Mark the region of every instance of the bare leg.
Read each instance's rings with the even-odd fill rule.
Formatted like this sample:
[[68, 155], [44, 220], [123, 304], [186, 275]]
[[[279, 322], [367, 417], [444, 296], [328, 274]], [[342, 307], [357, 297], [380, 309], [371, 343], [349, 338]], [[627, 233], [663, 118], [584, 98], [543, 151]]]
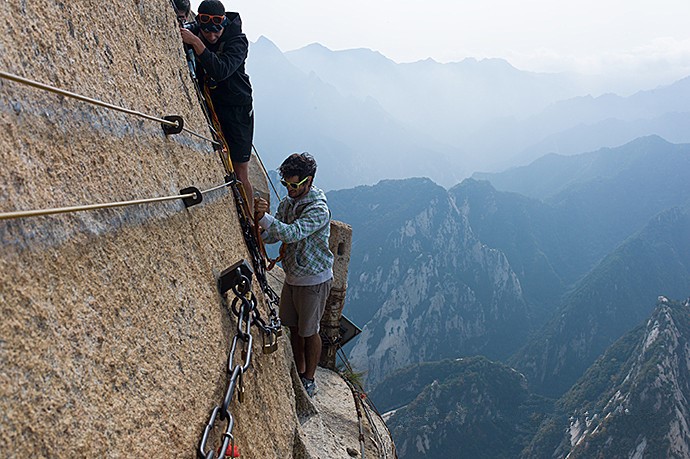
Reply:
[[249, 161], [243, 163], [239, 163], [233, 162], [233, 168], [238, 179], [242, 184], [246, 193], [250, 212], [250, 216], [253, 216], [253, 208], [254, 210], [253, 201], [254, 197], [253, 194], [253, 189], [249, 180], [248, 174], [249, 168]]
[[322, 348], [322, 341], [318, 332], [314, 334], [308, 337], [303, 338], [304, 342], [304, 347], [305, 369], [304, 376], [312, 381], [319, 361]]
[[305, 373], [306, 368], [305, 361], [305, 340], [303, 337], [299, 336], [297, 327], [290, 327], [290, 332], [291, 344], [298, 373], [301, 375]]

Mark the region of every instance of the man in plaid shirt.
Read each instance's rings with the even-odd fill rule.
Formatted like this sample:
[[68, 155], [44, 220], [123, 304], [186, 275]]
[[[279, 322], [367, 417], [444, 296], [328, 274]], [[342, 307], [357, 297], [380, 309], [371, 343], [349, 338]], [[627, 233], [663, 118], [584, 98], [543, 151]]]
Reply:
[[314, 377], [322, 346], [319, 330], [320, 323], [331, 287], [333, 275], [333, 255], [329, 248], [330, 224], [330, 213], [324, 191], [312, 186], [317, 166], [313, 157], [307, 153], [296, 153], [289, 156], [280, 166], [281, 182], [288, 190], [288, 195], [279, 205], [275, 217], [268, 213], [268, 202], [259, 198], [255, 204], [260, 226], [264, 229], [262, 236], [266, 243], [284, 242], [283, 268], [286, 276], [281, 294], [280, 307], [281, 322], [290, 328], [292, 347], [296, 365], [303, 384], [309, 396], [314, 396], [316, 392]]

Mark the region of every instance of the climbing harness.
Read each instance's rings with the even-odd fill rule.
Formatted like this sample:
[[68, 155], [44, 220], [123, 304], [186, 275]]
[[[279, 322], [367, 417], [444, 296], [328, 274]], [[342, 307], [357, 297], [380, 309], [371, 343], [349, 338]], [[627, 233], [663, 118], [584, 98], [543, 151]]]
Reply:
[[129, 114], [160, 123], [165, 134], [167, 135], [176, 134], [184, 130], [190, 134], [210, 142], [214, 141], [184, 127], [184, 122], [183, 118], [177, 115], [171, 115], [161, 118], [157, 117], [133, 110], [118, 106], [85, 96], [21, 77], [4, 71], [0, 71], [0, 77], [9, 80], [68, 97], [99, 106]]
[[[271, 353], [277, 350], [277, 338], [281, 332], [280, 326], [276, 329], [270, 328], [262, 319], [257, 306], [257, 300], [251, 289], [253, 271], [244, 259], [222, 272], [218, 281], [219, 292], [225, 298], [227, 291], [232, 291], [235, 296], [229, 308], [237, 319], [236, 331], [227, 360], [227, 373], [229, 377], [223, 401], [212, 409], [210, 417], [199, 444], [198, 457], [205, 459], [215, 459], [217, 454], [218, 459], [239, 456], [232, 431], [235, 425], [235, 421], [230, 411], [229, 406], [236, 392], [239, 403], [243, 403], [245, 391], [243, 377], [251, 365], [253, 337], [251, 333], [251, 327], [256, 326], [261, 330], [263, 341], [263, 353]], [[216, 451], [209, 447], [209, 438], [218, 419], [226, 422], [222, 436], [223, 440], [220, 448]], [[235, 364], [235, 357], [237, 348], [241, 348], [241, 358]]]

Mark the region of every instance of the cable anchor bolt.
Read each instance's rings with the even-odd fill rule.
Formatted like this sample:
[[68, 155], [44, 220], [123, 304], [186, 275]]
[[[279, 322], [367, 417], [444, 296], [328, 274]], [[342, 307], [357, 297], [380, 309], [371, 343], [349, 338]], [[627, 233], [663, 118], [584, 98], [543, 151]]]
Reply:
[[228, 290], [233, 289], [236, 295], [240, 296], [248, 292], [253, 275], [253, 271], [246, 260], [242, 259], [223, 271], [218, 280], [218, 287], [221, 295], [225, 294]]
[[186, 187], [188, 188], [181, 189], [180, 192], [181, 195], [194, 194], [194, 196], [182, 198], [185, 206], [187, 208], [191, 207], [200, 203], [203, 201], [203, 196], [200, 190], [195, 187]]
[[176, 124], [172, 125], [168, 123], [161, 123], [162, 128], [165, 135], [170, 135], [179, 133], [183, 130], [184, 126], [184, 121], [182, 117], [178, 115], [167, 115], [162, 118], [166, 120]]

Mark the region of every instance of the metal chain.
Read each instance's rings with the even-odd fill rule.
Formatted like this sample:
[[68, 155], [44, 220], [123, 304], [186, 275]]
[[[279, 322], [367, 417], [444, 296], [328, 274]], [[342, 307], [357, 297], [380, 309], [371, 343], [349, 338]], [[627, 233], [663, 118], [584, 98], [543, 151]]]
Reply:
[[[257, 299], [251, 290], [251, 271], [247, 266], [248, 278], [238, 266], [235, 271], [229, 270], [234, 275], [235, 283], [230, 287], [235, 296], [229, 308], [237, 319], [236, 328], [227, 361], [226, 371], [229, 377], [222, 403], [214, 407], [204, 430], [198, 449], [198, 457], [205, 459], [215, 459], [217, 454], [218, 459], [223, 459], [227, 457], [237, 457], [233, 432], [235, 421], [230, 410], [230, 405], [235, 394], [241, 404], [244, 400], [244, 388], [243, 381], [244, 375], [249, 369], [253, 354], [253, 338], [250, 327], [255, 326], [262, 332], [263, 353], [273, 353], [277, 348], [277, 337], [283, 333], [278, 319], [277, 330], [275, 324], [267, 325], [262, 318], [257, 306]], [[209, 447], [209, 440], [210, 434], [218, 420], [226, 422], [222, 437], [222, 442], [219, 450], [215, 451]], [[238, 349], [241, 353], [241, 357], [235, 363]]]
[[[200, 86], [195, 69], [195, 58], [193, 53], [185, 52], [189, 73], [199, 102], [214, 140], [214, 146], [226, 171], [226, 182], [232, 191], [243, 237], [251, 258], [251, 263], [269, 309], [268, 323], [261, 317], [257, 308], [255, 295], [249, 293], [249, 279], [242, 275], [242, 281], [232, 288], [236, 296], [230, 308], [238, 318], [237, 331], [232, 343], [227, 370], [230, 375], [223, 403], [213, 409], [202, 438], [198, 453], [199, 457], [206, 459], [214, 459], [215, 455], [213, 450], [206, 451], [209, 434], [219, 416], [227, 421], [222, 443], [219, 453], [219, 459], [223, 459], [229, 446], [234, 455], [234, 438], [232, 434], [234, 420], [228, 408], [235, 390], [239, 386], [238, 398], [241, 403], [245, 395], [242, 383], [243, 374], [249, 368], [253, 338], [249, 329], [254, 324], [261, 332], [263, 353], [271, 353], [277, 349], [277, 340], [282, 334], [282, 327], [277, 311], [280, 299], [267, 281], [265, 260], [259, 247], [258, 237], [248, 212], [248, 207], [231, 163], [227, 157], [226, 144], [220, 126], [216, 127], [210, 94], [206, 97]], [[242, 340], [244, 365], [233, 365], [235, 351]], [[242, 304], [238, 310], [238, 303]]]
[[[227, 360], [227, 372], [230, 376], [222, 403], [214, 407], [203, 433], [198, 450], [198, 457], [206, 459], [215, 459], [217, 454], [218, 459], [224, 459], [229, 450], [232, 457], [236, 457], [233, 432], [235, 421], [230, 411], [229, 406], [234, 396], [236, 390], [238, 390], [238, 400], [241, 404], [244, 399], [243, 374], [248, 370], [251, 362], [253, 338], [251, 334], [252, 316], [258, 316], [256, 297], [250, 291], [251, 280], [238, 272], [240, 280], [232, 289], [236, 296], [231, 305], [231, 311], [237, 318], [236, 331]], [[223, 440], [219, 450], [215, 451], [208, 447], [210, 433], [219, 419], [226, 422], [225, 429], [222, 435]], [[238, 348], [241, 348], [242, 357], [240, 363], [235, 363], [235, 355]]]
[[[277, 309], [280, 300], [279, 296], [270, 286], [267, 279], [267, 272], [265, 268], [265, 261], [260, 251], [255, 232], [251, 222], [244, 212], [244, 203], [242, 195], [237, 186], [231, 186], [234, 196], [244, 239], [250, 254], [253, 267], [261, 289], [263, 293], [269, 308], [269, 326], [262, 321], [256, 323], [267, 335], [274, 334], [281, 337], [282, 331], [281, 322], [278, 316]], [[231, 181], [237, 183], [236, 179]]]

